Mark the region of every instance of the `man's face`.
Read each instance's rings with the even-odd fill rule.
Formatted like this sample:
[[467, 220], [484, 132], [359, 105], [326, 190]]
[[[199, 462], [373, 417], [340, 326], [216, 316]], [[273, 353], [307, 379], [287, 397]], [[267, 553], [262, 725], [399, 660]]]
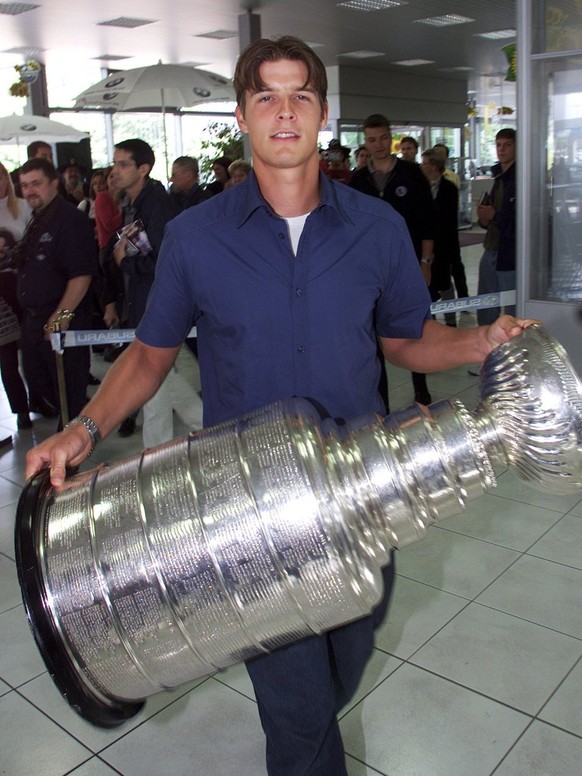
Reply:
[[176, 190], [180, 192], [187, 192], [193, 186], [196, 181], [189, 170], [183, 168], [179, 165], [173, 163], [171, 176], [170, 180]]
[[145, 179], [149, 172], [149, 165], [142, 165], [138, 167], [130, 152], [122, 149], [115, 149], [113, 166], [109, 177], [110, 185], [116, 190], [122, 190], [127, 192], [131, 196], [136, 196], [143, 187]]
[[50, 146], [40, 146], [32, 158], [42, 158], [48, 161], [53, 165], [53, 155], [52, 150]]
[[516, 151], [515, 147], [515, 143], [513, 139], [500, 137], [496, 139], [496, 151], [499, 162], [503, 165], [511, 165], [515, 160], [515, 155]]
[[416, 161], [417, 150], [414, 144], [409, 141], [405, 141], [400, 144], [400, 151], [402, 159], [412, 162]]
[[20, 181], [22, 194], [28, 203], [33, 209], [38, 210], [47, 206], [57, 196], [59, 183], [58, 178], [51, 180], [40, 170], [35, 170], [20, 175]]
[[247, 93], [244, 111], [238, 106], [235, 113], [241, 130], [249, 135], [255, 169], [259, 171], [263, 168], [291, 169], [318, 163], [317, 133], [327, 125], [327, 103], [322, 110], [317, 94], [311, 86], [305, 84], [307, 77], [307, 69], [303, 62], [283, 59], [275, 62], [264, 62], [260, 68], [260, 77], [267, 87], [259, 93]]
[[365, 128], [364, 133], [366, 146], [371, 156], [373, 162], [378, 160], [378, 162], [387, 160], [392, 155], [392, 138], [390, 130], [386, 127], [377, 127], [375, 128]]
[[63, 173], [64, 180], [66, 185], [69, 190], [72, 190], [78, 187], [81, 181], [81, 174], [79, 168], [75, 167], [67, 167]]
[[432, 181], [436, 180], [440, 176], [440, 172], [437, 166], [429, 161], [427, 157], [422, 157], [421, 165], [421, 169], [427, 180]]
[[362, 149], [357, 153], [356, 160], [356, 165], [358, 169], [366, 166], [370, 157], [370, 152], [366, 149]]

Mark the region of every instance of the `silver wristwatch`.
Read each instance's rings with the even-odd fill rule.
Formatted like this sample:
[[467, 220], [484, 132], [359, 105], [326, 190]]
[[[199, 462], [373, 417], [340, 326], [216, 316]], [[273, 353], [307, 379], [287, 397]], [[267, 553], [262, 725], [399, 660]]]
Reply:
[[82, 415], [74, 418], [68, 423], [66, 424], [65, 429], [75, 424], [83, 425], [87, 430], [90, 436], [92, 445], [87, 457], [91, 455], [97, 444], [101, 439], [101, 434], [95, 422], [89, 416]]

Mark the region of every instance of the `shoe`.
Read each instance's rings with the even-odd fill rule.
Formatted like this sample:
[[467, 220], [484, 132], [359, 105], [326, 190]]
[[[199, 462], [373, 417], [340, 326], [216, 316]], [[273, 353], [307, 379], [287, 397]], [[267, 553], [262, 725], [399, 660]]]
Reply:
[[18, 412], [17, 415], [17, 427], [19, 430], [23, 430], [32, 428], [32, 421], [30, 417], [28, 412]]
[[415, 402], [419, 404], [427, 406], [432, 403], [432, 399], [431, 395], [427, 392], [415, 392]]
[[89, 376], [88, 380], [88, 384], [92, 386], [96, 386], [101, 384], [101, 380], [97, 377], [90, 373]]
[[0, 441], [0, 449], [3, 449], [12, 445], [13, 440], [11, 435], [1, 440]]
[[136, 422], [134, 418], [128, 417], [121, 423], [119, 427], [117, 432], [119, 437], [126, 438], [132, 436], [135, 431], [136, 426]]
[[60, 415], [58, 409], [50, 402], [45, 398], [43, 397], [38, 400], [29, 404], [29, 411], [36, 414], [39, 414], [47, 418], [56, 418]]

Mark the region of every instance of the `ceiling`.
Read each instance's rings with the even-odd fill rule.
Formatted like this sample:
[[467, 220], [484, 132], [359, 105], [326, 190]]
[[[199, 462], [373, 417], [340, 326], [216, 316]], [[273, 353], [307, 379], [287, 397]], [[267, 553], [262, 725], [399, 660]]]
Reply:
[[[71, 62], [90, 60], [111, 68], [124, 69], [162, 61], [166, 63], [191, 63], [228, 77], [232, 76], [239, 49], [238, 28], [240, 15], [250, 11], [260, 16], [262, 37], [272, 37], [293, 34], [313, 44], [326, 66], [340, 64], [388, 71], [391, 79], [403, 71], [466, 80], [469, 89], [483, 90], [483, 78], [490, 80], [484, 87], [494, 88], [495, 80], [502, 78], [507, 68], [507, 60], [501, 49], [514, 39], [491, 40], [475, 36], [479, 33], [515, 28], [515, 1], [508, 0], [412, 0], [390, 8], [364, 12], [340, 5], [334, 0], [216, 0], [102, 0], [90, 3], [77, 0], [30, 0], [24, 4], [0, 0], [0, 61], [16, 64], [31, 56], [48, 65], [54, 60], [65, 57]], [[416, 20], [457, 13], [475, 21], [444, 27], [429, 26]], [[120, 17], [152, 21], [135, 27], [121, 27], [102, 24]], [[398, 61], [411, 59], [431, 60], [430, 64], [413, 67], [393, 64]], [[19, 5], [37, 6], [16, 15], [8, 15], [3, 12]], [[345, 55], [362, 51], [377, 52], [371, 58], [353, 58]], [[357, 4], [363, 0], [346, 0]], [[225, 37], [206, 37], [215, 34]]]

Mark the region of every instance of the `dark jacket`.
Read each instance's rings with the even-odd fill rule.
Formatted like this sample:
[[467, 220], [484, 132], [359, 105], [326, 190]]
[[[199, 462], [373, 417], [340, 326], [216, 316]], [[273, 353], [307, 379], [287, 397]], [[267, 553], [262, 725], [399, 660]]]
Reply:
[[434, 244], [434, 260], [431, 276], [431, 290], [434, 288], [439, 291], [447, 290], [451, 284], [451, 266], [455, 259], [460, 260], [460, 249], [458, 233], [458, 189], [453, 183], [441, 176], [437, 195], [434, 200], [436, 223], [436, 232]]
[[516, 265], [516, 163], [513, 163], [505, 172], [501, 172], [501, 165], [495, 165], [492, 171], [495, 176], [495, 180], [491, 193], [492, 201], [495, 201], [495, 192], [501, 185], [502, 191], [501, 208], [497, 211], [493, 221], [498, 230], [499, 236], [499, 243], [496, 267], [497, 271], [515, 271]]
[[436, 230], [435, 223], [433, 202], [429, 184], [418, 165], [398, 158], [383, 191], [379, 191], [375, 184], [370, 168], [367, 166], [353, 173], [349, 185], [363, 193], [384, 199], [405, 219], [417, 257], [420, 259], [422, 255], [422, 240], [434, 239]]
[[180, 210], [184, 210], [199, 204], [204, 201], [210, 198], [211, 195], [197, 183], [185, 194], [176, 194], [175, 196]]
[[120, 267], [127, 279], [126, 288], [127, 316], [126, 325], [131, 328], [136, 327], [144, 313], [150, 289], [154, 279], [155, 268], [166, 225], [177, 213], [171, 198], [160, 182], [150, 179], [132, 204], [124, 207], [124, 225], [139, 219], [143, 222], [152, 250], [145, 255], [126, 256], [122, 261]]
[[[30, 310], [39, 319], [55, 310], [70, 280], [76, 277], [97, 274], [97, 248], [93, 232], [85, 215], [60, 196], [56, 196], [44, 209], [34, 215], [17, 249], [19, 271], [18, 282], [18, 300], [22, 311]], [[77, 324], [82, 312], [91, 308], [92, 295], [88, 292], [75, 311]]]

